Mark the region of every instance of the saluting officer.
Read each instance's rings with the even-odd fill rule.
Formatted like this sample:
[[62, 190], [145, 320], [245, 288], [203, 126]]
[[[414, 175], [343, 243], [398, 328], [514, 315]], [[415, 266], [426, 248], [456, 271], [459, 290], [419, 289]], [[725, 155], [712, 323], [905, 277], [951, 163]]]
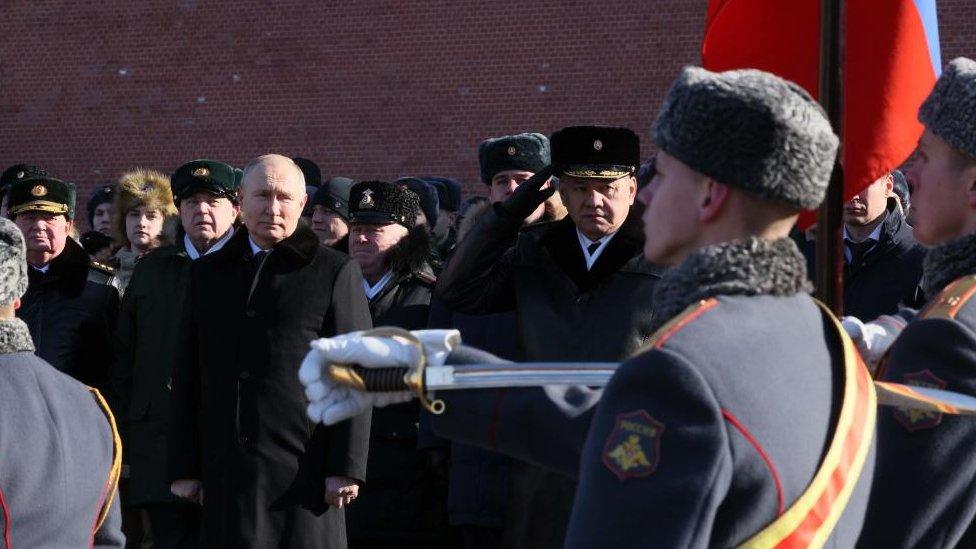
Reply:
[[[816, 207], [823, 199], [839, 142], [819, 105], [799, 86], [758, 70], [717, 73], [691, 67], [684, 69], [668, 94], [653, 131], [659, 149], [653, 181], [642, 192], [646, 259], [675, 267], [664, 274], [654, 294], [656, 330], [637, 354], [618, 368], [593, 413], [560, 418], [539, 404], [521, 400], [514, 406], [507, 397], [491, 406], [471, 397], [476, 391], [443, 391], [446, 410], [432, 425], [444, 435], [493, 445], [504, 451], [560, 463], [582, 446], [578, 489], [566, 541], [567, 547], [728, 547], [746, 543], [760, 546], [854, 545], [860, 531], [872, 476], [875, 397], [870, 376], [836, 318], [810, 297], [804, 258], [788, 235], [801, 210]], [[347, 350], [370, 344], [359, 335], [314, 344], [322, 361], [350, 360]], [[325, 399], [310, 408], [327, 421], [340, 419], [344, 391], [324, 391]], [[476, 353], [462, 348], [447, 363], [465, 358]], [[377, 365], [367, 353], [356, 362]], [[346, 405], [346, 413], [356, 413], [359, 407]], [[371, 401], [356, 393], [352, 401]]]
[[58, 369], [87, 384], [103, 389], [108, 381], [112, 359], [111, 343], [120, 305], [120, 295], [114, 270], [90, 259], [82, 247], [68, 236], [74, 220], [76, 192], [73, 184], [49, 177], [23, 179], [13, 184], [8, 193], [9, 215], [25, 236], [30, 284], [17, 314], [27, 323], [39, 356]]
[[116, 487], [121, 465], [121, 451], [111, 412], [98, 392], [59, 372], [33, 353], [35, 348], [25, 322], [13, 316], [28, 285], [24, 240], [16, 225], [0, 217], [0, 446], [3, 450], [0, 479], [0, 547], [75, 547], [120, 548], [124, 546]]
[[[916, 239], [931, 248], [923, 264], [922, 287], [930, 301], [897, 337], [878, 375], [879, 379], [976, 395], [976, 301], [971, 299], [976, 289], [976, 61], [960, 57], [950, 63], [919, 110], [919, 119], [925, 126], [914, 160], [906, 175], [913, 188], [912, 209]], [[879, 411], [877, 472], [861, 545], [865, 547], [972, 547], [976, 542], [976, 465], [971, 456], [976, 440], [976, 422], [971, 418], [897, 409]]]

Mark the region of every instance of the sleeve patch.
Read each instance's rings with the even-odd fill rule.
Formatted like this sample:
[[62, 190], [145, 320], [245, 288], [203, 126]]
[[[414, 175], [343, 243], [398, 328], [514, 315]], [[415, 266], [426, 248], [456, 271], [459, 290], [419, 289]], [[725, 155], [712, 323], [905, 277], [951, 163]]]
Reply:
[[656, 471], [660, 455], [660, 442], [665, 426], [643, 410], [616, 415], [615, 426], [605, 442], [602, 458], [604, 465], [622, 481], [627, 479], [648, 476]]
[[[899, 407], [893, 410], [894, 417], [902, 426], [910, 432], [934, 428], [940, 424], [943, 416], [940, 412], [925, 410], [911, 409]], [[945, 381], [939, 378], [929, 370], [925, 370], [904, 374], [904, 384], [937, 389], [943, 389], [948, 385]]]

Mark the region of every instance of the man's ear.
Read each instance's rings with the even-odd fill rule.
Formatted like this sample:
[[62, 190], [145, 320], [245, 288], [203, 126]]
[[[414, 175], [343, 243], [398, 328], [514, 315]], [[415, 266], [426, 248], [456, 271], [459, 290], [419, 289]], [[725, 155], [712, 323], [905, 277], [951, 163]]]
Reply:
[[730, 192], [729, 187], [710, 178], [706, 178], [703, 182], [702, 186], [702, 190], [699, 196], [699, 219], [704, 222], [712, 221], [720, 214], [729, 196]]

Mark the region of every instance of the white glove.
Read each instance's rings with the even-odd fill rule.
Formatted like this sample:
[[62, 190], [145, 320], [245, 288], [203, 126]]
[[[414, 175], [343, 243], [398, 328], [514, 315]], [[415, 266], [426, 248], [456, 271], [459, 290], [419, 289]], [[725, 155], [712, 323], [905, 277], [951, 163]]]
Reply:
[[[413, 392], [407, 391], [372, 393], [358, 391], [335, 383], [325, 374], [330, 363], [354, 364], [367, 368], [405, 367], [418, 368], [422, 357], [419, 349], [414, 345], [400, 338], [372, 335], [368, 332], [355, 332], [331, 338], [325, 338], [314, 341], [310, 344], [311, 349], [299, 369], [299, 379], [305, 387], [310, 403], [306, 411], [313, 421], [331, 425], [362, 413], [371, 407], [381, 407], [408, 401], [417, 396]], [[461, 342], [458, 330], [419, 330], [411, 333], [420, 340], [428, 365], [442, 365], [452, 349]]]
[[905, 320], [899, 316], [883, 315], [870, 322], [865, 323], [854, 317], [844, 317], [840, 322], [852, 339], [860, 353], [869, 366], [877, 366], [897, 337], [907, 324]]

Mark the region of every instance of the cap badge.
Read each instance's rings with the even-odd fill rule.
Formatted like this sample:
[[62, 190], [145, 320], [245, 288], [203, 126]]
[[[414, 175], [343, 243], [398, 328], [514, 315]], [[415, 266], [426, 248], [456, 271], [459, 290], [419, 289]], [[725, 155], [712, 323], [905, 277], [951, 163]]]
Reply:
[[507, 154], [510, 156], [515, 156], [517, 152], [517, 148], [513, 145], [510, 145], [507, 150]]
[[16, 178], [18, 179], [22, 179], [25, 177], [26, 173], [23, 171], [19, 171], [18, 173], [17, 171]]
[[363, 190], [363, 196], [358, 207], [363, 208], [371, 208], [374, 206], [375, 202], [372, 196], [374, 190], [368, 189]]
[[601, 140], [597, 139], [593, 141], [593, 146], [594, 150], [599, 151], [603, 149], [603, 143]]
[[35, 197], [42, 197], [48, 194], [48, 191], [46, 187], [42, 185], [35, 185], [31, 190], [31, 194]]
[[197, 167], [192, 173], [193, 176], [198, 177], [208, 177], [211, 173], [208, 167]]

